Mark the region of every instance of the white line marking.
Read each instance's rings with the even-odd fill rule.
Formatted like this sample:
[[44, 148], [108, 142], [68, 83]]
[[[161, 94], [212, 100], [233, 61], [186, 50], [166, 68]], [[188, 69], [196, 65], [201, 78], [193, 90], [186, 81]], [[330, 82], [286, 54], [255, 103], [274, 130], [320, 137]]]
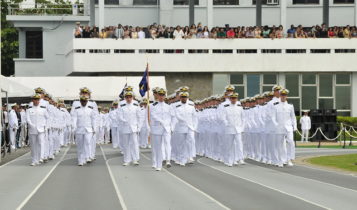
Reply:
[[5, 166], [10, 164], [11, 163], [15, 162], [16, 161], [21, 160], [23, 159], [19, 159], [30, 152], [27, 152], [14, 159], [0, 166], [0, 169]]
[[298, 164], [296, 164], [297, 166], [302, 167], [309, 168], [309, 169], [321, 171], [326, 172], [333, 173], [337, 175], [341, 175], [344, 176], [357, 178], [357, 175], [353, 174], [347, 174], [350, 172], [345, 171], [347, 172], [342, 172], [342, 171], [340, 172], [327, 169], [317, 168], [311, 167], [313, 166], [309, 166]]
[[325, 209], [332, 209], [327, 207], [326, 207], [308, 200], [305, 199], [288, 193], [278, 189], [272, 187], [255, 181], [250, 179], [241, 177], [237, 175], [230, 173], [220, 169], [213, 166], [211, 166], [201, 162], [201, 158], [197, 160], [199, 163], [211, 168], [219, 171], [226, 174], [242, 179], [259, 185], [270, 189], [287, 195], [298, 199], [303, 201], [314, 205]]
[[114, 177], [111, 169], [108, 163], [109, 160], [107, 159], [105, 154], [101, 145], [100, 146], [104, 159], [106, 163], [107, 168], [113, 184], [118, 198], [123, 209], [123, 210], [127, 210], [127, 208], [122, 195], [119, 189], [116, 181]]
[[[167, 170], [163, 168], [162, 169], [175, 178], [189, 187], [205, 196], [206, 197], [217, 204], [224, 209], [229, 210], [231, 209], [229, 208], [215, 199], [209, 195], [200, 190], [192, 185], [188, 183], [182, 179], [178, 177], [172, 173]], [[150, 161], [151, 159], [149, 158], [145, 155], [141, 153], [142, 156], [146, 159]]]
[[48, 178], [56, 168], [63, 160], [67, 153], [70, 148], [70, 145], [66, 150], [63, 155], [60, 159], [53, 167], [49, 172], [35, 188], [25, 199], [16, 209], [17, 210], [18, 210], [22, 209], [31, 198], [38, 190]]

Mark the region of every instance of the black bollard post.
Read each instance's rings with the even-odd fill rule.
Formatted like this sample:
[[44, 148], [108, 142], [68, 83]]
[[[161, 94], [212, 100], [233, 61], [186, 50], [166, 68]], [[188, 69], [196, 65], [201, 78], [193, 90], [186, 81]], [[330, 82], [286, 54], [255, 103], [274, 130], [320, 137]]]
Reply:
[[[321, 138], [320, 136], [319, 141], [317, 148], [320, 148], [321, 146]], [[317, 129], [320, 129], [320, 132], [322, 132], [320, 127]], [[317, 135], [317, 134], [316, 133], [316, 135]]]
[[350, 132], [349, 138], [350, 136], [350, 141], [349, 146], [353, 146], [352, 141], [352, 136]]
[[345, 150], [346, 146], [346, 129], [344, 127], [344, 143], [343, 147]]

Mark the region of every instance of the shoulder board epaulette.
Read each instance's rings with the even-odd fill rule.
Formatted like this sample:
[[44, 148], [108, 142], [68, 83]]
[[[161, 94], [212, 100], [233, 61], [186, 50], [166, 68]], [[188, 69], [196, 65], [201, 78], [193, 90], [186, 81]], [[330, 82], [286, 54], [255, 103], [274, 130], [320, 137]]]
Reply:
[[154, 105], [152, 106], [156, 106], [158, 103], [158, 102], [156, 102], [152, 104]]
[[123, 105], [119, 105], [122, 107], [126, 106], [126, 104], [121, 104]]
[[250, 108], [255, 108], [257, 106], [253, 106]]
[[264, 104], [263, 102], [263, 105], [267, 105], [266, 101]]
[[176, 107], [180, 107], [182, 105], [178, 104], [180, 105], [176, 105]]
[[74, 109], [79, 109], [81, 107], [79, 106]]
[[132, 105], [137, 106], [139, 105], [135, 103]]
[[188, 105], [194, 106], [194, 104], [190, 104]]
[[279, 102], [276, 102], [272, 105], [276, 105], [280, 103]]
[[89, 102], [93, 102], [93, 100], [88, 100]]
[[88, 106], [88, 108], [93, 109], [93, 107], [92, 106]]
[[212, 107], [215, 109], [217, 109], [217, 107]]
[[229, 104], [225, 104], [224, 107], [226, 107], [231, 106]]
[[237, 106], [241, 107], [240, 103], [239, 105], [238, 103]]
[[47, 108], [44, 106], [39, 106], [42, 108]]
[[27, 107], [30, 108], [32, 108], [32, 106]]

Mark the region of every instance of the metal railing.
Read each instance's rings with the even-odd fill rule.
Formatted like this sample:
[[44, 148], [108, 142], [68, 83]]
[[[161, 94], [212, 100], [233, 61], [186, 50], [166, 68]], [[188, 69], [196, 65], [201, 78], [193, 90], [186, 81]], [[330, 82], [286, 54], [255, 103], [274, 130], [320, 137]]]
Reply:
[[12, 4], [8, 6], [8, 14], [11, 15], [73, 15], [80, 16], [84, 15], [84, 4]]

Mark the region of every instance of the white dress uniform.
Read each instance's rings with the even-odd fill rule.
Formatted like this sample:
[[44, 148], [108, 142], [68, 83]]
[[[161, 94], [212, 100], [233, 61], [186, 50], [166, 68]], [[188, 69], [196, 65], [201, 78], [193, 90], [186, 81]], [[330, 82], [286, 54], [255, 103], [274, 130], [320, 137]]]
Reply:
[[[110, 123], [112, 139], [112, 146], [114, 149], [119, 148], [119, 121], [117, 120], [118, 108], [116, 109], [114, 109], [109, 112]], [[120, 149], [122, 149], [121, 147]]]
[[189, 162], [192, 162], [196, 154], [195, 149], [195, 133], [197, 126], [197, 118], [196, 111], [193, 104], [188, 101], [185, 103], [180, 102], [176, 105], [175, 114], [177, 122], [174, 129], [174, 132], [177, 138], [177, 161], [180, 165], [184, 165]]
[[14, 111], [13, 109], [9, 111], [9, 137], [12, 149], [15, 149], [16, 146], [15, 145], [16, 135], [18, 127], [19, 127], [18, 122], [17, 116], [15, 110]]
[[73, 111], [71, 111], [72, 115], [72, 119], [76, 137], [77, 148], [78, 162], [79, 165], [83, 165], [87, 161], [91, 161], [91, 145], [93, 138], [96, 126], [96, 117], [97, 115], [94, 107], [88, 104], [86, 106], [82, 106], [82, 105], [75, 107]]
[[124, 161], [124, 165], [128, 165], [131, 161], [132, 162], [137, 165], [140, 158], [139, 153], [138, 136], [138, 132], [140, 131], [142, 123], [142, 115], [139, 108], [138, 104], [134, 102], [129, 103], [125, 103], [121, 104], [118, 110], [118, 119], [120, 122], [120, 134], [123, 145]]
[[280, 102], [274, 106], [273, 116], [272, 121], [276, 126], [276, 131], [275, 148], [276, 148], [274, 157], [273, 161], [280, 167], [287, 163], [291, 160], [295, 159], [295, 146], [293, 138], [293, 133], [297, 128], [296, 123], [296, 119], [294, 111], [294, 108], [292, 104], [288, 104], [288, 102]]
[[276, 141], [276, 135], [277, 125], [273, 123], [271, 123], [271, 117], [272, 119], [274, 113], [275, 107], [280, 102], [280, 98], [274, 97], [273, 97], [271, 101], [268, 102], [266, 106], [267, 106], [266, 111], [268, 121], [270, 119], [269, 123], [266, 123], [266, 128], [267, 136], [266, 140], [268, 141], [266, 142], [267, 148], [267, 153], [268, 159], [267, 164], [277, 164], [273, 162], [277, 160], [277, 157], [273, 155], [276, 154], [276, 149], [277, 149], [275, 145]]
[[244, 129], [243, 118], [243, 109], [241, 105], [229, 103], [224, 105], [224, 109], [221, 116], [224, 127], [224, 134], [225, 132], [224, 141], [224, 149], [223, 160], [226, 165], [231, 166], [238, 163], [238, 160], [240, 163], [244, 163], [243, 158], [244, 160], [243, 150], [242, 137], [242, 133]]
[[110, 142], [110, 122], [109, 113], [105, 113], [103, 117], [104, 117], [104, 122], [103, 126], [104, 130], [104, 143], [107, 144]]
[[301, 142], [305, 142], [304, 141], [308, 142], [309, 131], [311, 128], [311, 120], [309, 116], [307, 116], [303, 115], [300, 119], [300, 122], [302, 131], [302, 135]]
[[41, 142], [45, 141], [45, 139], [48, 123], [49, 115], [47, 111], [46, 107], [38, 105], [39, 106], [33, 106], [28, 109], [26, 113], [26, 120], [28, 125], [29, 141], [31, 148], [32, 165], [39, 164], [39, 162], [41, 158]]
[[150, 125], [152, 148], [152, 167], [158, 169], [156, 170], [161, 170], [163, 161], [165, 156], [167, 166], [171, 165], [170, 164], [171, 156], [171, 133], [173, 129], [174, 115], [170, 106], [164, 102], [155, 102], [150, 105]]
[[[93, 137], [90, 142], [89, 154], [91, 159], [95, 159], [96, 149], [96, 147], [97, 135], [93, 135]], [[98, 131], [98, 119], [99, 114], [98, 107], [95, 101], [91, 100], [88, 100], [87, 105], [93, 107], [94, 113], [95, 113], [97, 122], [96, 125], [94, 132]], [[80, 102], [79, 100], [75, 100], [72, 105], [71, 115], [73, 111], [74, 109], [75, 111], [75, 107], [81, 106]]]
[[26, 138], [27, 132], [26, 114], [26, 113], [25, 109], [24, 111], [23, 109], [20, 113], [21, 119], [21, 130], [19, 140], [19, 147], [20, 147], [24, 146]]
[[97, 143], [99, 144], [103, 144], [104, 142], [104, 125], [105, 121], [104, 117], [104, 113], [100, 112], [99, 115], [99, 119], [97, 119], [98, 126], [98, 130], [99, 134], [97, 139]]
[[144, 119], [142, 123], [141, 129], [139, 133], [139, 145], [141, 148], [145, 148], [148, 147], [149, 143], [148, 141], [149, 137], [150, 130], [148, 122], [148, 116], [147, 108], [141, 106], [140, 111], [141, 109], [142, 119]]

